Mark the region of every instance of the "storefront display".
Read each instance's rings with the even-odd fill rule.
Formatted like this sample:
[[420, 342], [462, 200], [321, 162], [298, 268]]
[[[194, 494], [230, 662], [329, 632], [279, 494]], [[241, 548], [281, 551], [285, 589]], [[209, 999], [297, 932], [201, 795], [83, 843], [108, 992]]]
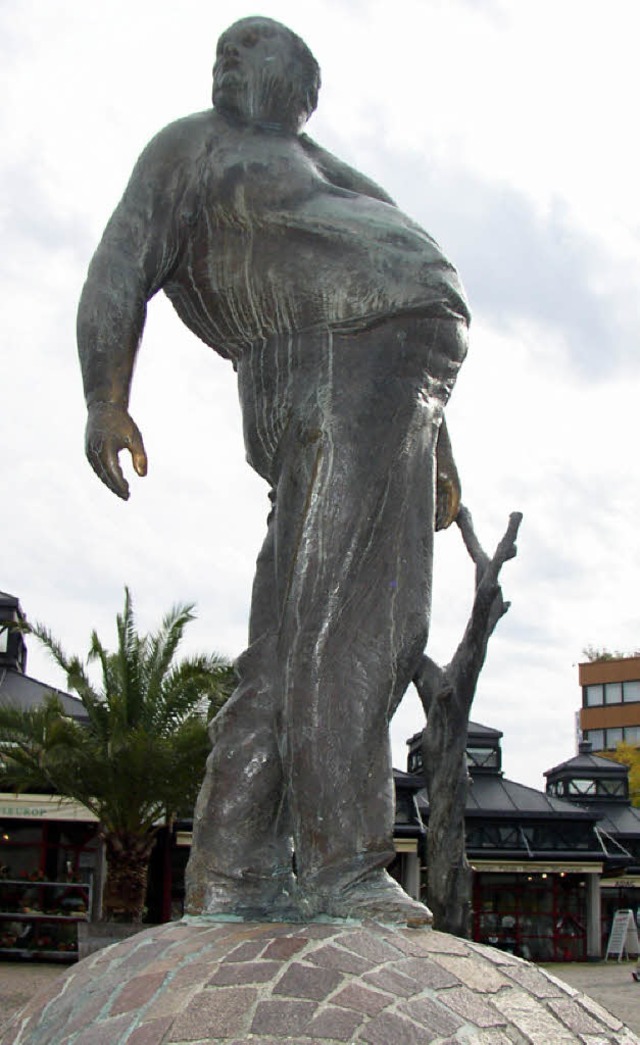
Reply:
[[[74, 960], [78, 955], [77, 922], [89, 920], [94, 914], [94, 881], [101, 857], [101, 847], [95, 822], [57, 821], [45, 818], [61, 808], [59, 801], [48, 796], [39, 796], [37, 807], [16, 799], [11, 807], [3, 800], [1, 810], [22, 813], [25, 819], [3, 815], [0, 821], [0, 958], [38, 958], [44, 960]], [[45, 819], [30, 819], [28, 814], [37, 814]]]
[[541, 962], [583, 961], [587, 958], [586, 909], [585, 879], [579, 875], [562, 872], [558, 874], [496, 874], [478, 873], [474, 876], [473, 937], [476, 941], [492, 945], [526, 959]]

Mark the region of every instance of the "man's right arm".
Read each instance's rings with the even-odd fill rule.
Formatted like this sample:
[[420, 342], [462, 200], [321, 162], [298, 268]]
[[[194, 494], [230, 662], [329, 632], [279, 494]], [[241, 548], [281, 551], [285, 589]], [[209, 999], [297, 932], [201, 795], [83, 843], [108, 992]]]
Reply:
[[128, 412], [129, 395], [136, 356], [145, 323], [147, 302], [165, 283], [177, 261], [185, 224], [192, 220], [196, 205], [196, 180], [193, 162], [194, 136], [190, 118], [164, 129], [147, 147], [138, 161], [123, 197], [110, 220], [90, 265], [78, 310], [77, 339], [88, 413], [85, 451], [94, 471], [110, 490], [125, 500], [128, 496], [128, 487], [118, 460], [119, 450], [130, 450], [137, 474], [146, 475], [147, 460], [140, 432]]

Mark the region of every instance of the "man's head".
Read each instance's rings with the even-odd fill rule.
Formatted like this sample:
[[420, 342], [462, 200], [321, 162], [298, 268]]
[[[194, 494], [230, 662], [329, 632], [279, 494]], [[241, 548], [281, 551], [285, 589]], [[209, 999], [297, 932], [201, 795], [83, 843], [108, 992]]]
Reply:
[[224, 114], [241, 121], [282, 128], [297, 133], [302, 127], [316, 107], [320, 82], [320, 72], [318, 64], [303, 40], [282, 24], [267, 18], [249, 17], [235, 23], [219, 38], [213, 72], [213, 104]]

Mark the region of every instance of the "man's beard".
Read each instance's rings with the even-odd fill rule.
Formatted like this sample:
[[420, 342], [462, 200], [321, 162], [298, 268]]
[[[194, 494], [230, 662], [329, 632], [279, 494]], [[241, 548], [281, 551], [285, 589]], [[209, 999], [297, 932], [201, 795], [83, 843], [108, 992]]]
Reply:
[[212, 102], [219, 111], [242, 122], [285, 128], [296, 131], [307, 121], [308, 113], [301, 103], [302, 87], [299, 78], [290, 77], [286, 79], [263, 70], [257, 75], [247, 75], [239, 70], [232, 69], [218, 77], [222, 83], [214, 79]]

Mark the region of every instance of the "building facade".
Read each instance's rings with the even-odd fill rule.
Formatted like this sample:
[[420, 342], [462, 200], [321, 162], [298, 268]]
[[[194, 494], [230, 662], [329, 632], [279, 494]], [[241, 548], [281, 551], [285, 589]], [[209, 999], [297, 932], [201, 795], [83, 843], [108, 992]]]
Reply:
[[[640, 819], [630, 805], [626, 781], [628, 768], [601, 758], [595, 767], [573, 759], [549, 771], [545, 793], [504, 778], [501, 767], [502, 732], [476, 723], [469, 723], [467, 761], [470, 779], [465, 815], [466, 853], [472, 872], [472, 938], [535, 961], [566, 961], [594, 959], [602, 955], [610, 924], [608, 897], [618, 900], [605, 886], [633, 873], [634, 857], [629, 845], [630, 835], [622, 836], [611, 818], [611, 809], [566, 799], [592, 789], [612, 794], [620, 824], [640, 843]], [[414, 774], [422, 771], [421, 733], [409, 739], [408, 767]], [[424, 787], [417, 795], [418, 808], [427, 830], [426, 861], [428, 857], [429, 795]]]
[[[72, 961], [78, 956], [78, 925], [99, 916], [101, 886], [104, 862], [96, 817], [78, 803], [53, 794], [14, 794], [0, 790], [0, 957], [12, 959], [17, 957]], [[27, 710], [40, 705], [48, 693], [55, 692], [66, 712], [81, 721], [84, 716], [83, 706], [78, 699], [30, 677], [27, 673], [27, 649], [23, 634], [12, 625], [25, 622], [18, 598], [0, 591], [0, 701]]]
[[593, 751], [615, 751], [617, 744], [622, 742], [640, 747], [640, 656], [634, 656], [579, 664], [579, 681], [582, 691], [582, 706], [580, 712], [580, 727], [583, 739], [590, 742]]

